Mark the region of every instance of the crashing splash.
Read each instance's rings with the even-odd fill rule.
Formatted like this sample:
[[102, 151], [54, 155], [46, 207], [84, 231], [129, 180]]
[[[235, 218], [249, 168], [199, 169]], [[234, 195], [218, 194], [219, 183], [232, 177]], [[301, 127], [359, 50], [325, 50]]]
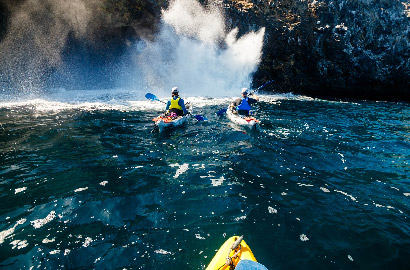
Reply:
[[225, 19], [221, 9], [217, 6], [203, 7], [197, 1], [189, 0], [175, 0], [170, 5], [169, 9], [162, 11], [162, 27], [156, 39], [152, 42], [146, 41], [137, 44], [131, 56], [134, 60], [134, 67], [130, 70], [128, 65], [124, 80], [128, 80], [130, 85], [135, 85], [152, 90], [161, 97], [168, 96], [171, 88], [175, 86], [179, 87], [181, 95], [188, 96], [222, 97], [236, 95], [241, 87], [249, 87], [252, 74], [260, 63], [265, 29], [263, 28], [256, 32], [252, 31], [238, 38], [238, 28], [226, 32]]

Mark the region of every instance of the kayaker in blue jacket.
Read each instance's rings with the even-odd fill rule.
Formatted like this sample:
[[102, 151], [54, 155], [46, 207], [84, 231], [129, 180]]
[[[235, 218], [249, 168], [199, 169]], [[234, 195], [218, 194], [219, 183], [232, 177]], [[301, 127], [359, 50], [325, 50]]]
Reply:
[[168, 113], [169, 114], [173, 114], [173, 113], [179, 116], [181, 116], [187, 114], [188, 112], [185, 107], [185, 104], [183, 99], [179, 97], [179, 92], [177, 87], [173, 87], [175, 88], [172, 88], [172, 98], [167, 102], [166, 109]]
[[[247, 88], [242, 88], [242, 97], [237, 99], [231, 103], [231, 110], [235, 113], [242, 115], [249, 116], [250, 114], [250, 110], [252, 109], [251, 105], [254, 104], [259, 101], [259, 97], [258, 97], [254, 94], [249, 94], [249, 89]], [[249, 95], [252, 95], [252, 98], [249, 97]]]

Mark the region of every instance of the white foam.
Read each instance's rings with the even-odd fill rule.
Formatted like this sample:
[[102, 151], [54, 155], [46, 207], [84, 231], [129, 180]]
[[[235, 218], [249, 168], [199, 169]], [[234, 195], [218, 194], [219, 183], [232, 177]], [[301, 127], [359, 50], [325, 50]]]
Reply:
[[349, 30], [348, 29], [344, 24], [345, 23], [341, 23], [341, 24], [335, 26], [335, 29], [341, 29], [345, 31]]
[[357, 201], [357, 199], [351, 195], [350, 195], [345, 192], [337, 190], [334, 190], [334, 191], [342, 194], [348, 197], [353, 201]]
[[93, 239], [89, 237], [86, 237], [86, 238], [82, 246], [85, 247], [87, 247], [92, 243]]
[[42, 219], [38, 219], [30, 222], [35, 229], [37, 229], [43, 226], [51, 221], [56, 217], [56, 213], [55, 211], [51, 211], [47, 216], [46, 218]]
[[404, 11], [403, 11], [405, 15], [406, 16], [410, 18], [410, 3], [402, 2], [400, 3], [402, 3], [404, 7]]
[[88, 187], [83, 187], [85, 188], [79, 188], [74, 190], [74, 192], [80, 192], [84, 191], [88, 189]]
[[374, 205], [379, 208], [380, 208], [394, 209], [394, 207], [388, 205], [386, 206], [380, 204], [376, 204], [378, 203], [373, 202], [373, 206]]
[[303, 186], [308, 187], [312, 187], [315, 185], [309, 184], [297, 183], [299, 187], [300, 185], [302, 187]]
[[13, 245], [12, 249], [18, 248], [16, 249], [21, 249], [28, 246], [28, 241], [26, 240], [15, 240], [13, 241], [9, 244]]
[[0, 232], [0, 244], [4, 243], [5, 239], [9, 236], [14, 233], [15, 227], [18, 225], [15, 225], [15, 226], [6, 230]]
[[274, 208], [269, 206], [268, 208], [268, 212], [271, 214], [275, 214], [278, 213], [277, 209]]
[[300, 240], [303, 241], [308, 241], [309, 239], [305, 234], [301, 234], [300, 236]]
[[[145, 112], [150, 111], [161, 112], [165, 110], [165, 105], [160, 102], [147, 100], [142, 94], [133, 96], [129, 95], [121, 89], [112, 89], [108, 90], [76, 90], [65, 91], [60, 95], [53, 95], [46, 97], [47, 94], [41, 97], [16, 100], [12, 101], [6, 101], [0, 102], [0, 108], [28, 108], [34, 111], [36, 117], [40, 117], [44, 115], [50, 116], [50, 114], [58, 114], [64, 111], [94, 111], [98, 110], [102, 111], [113, 110], [124, 112], [135, 111], [140, 111]], [[205, 91], [202, 96], [193, 96], [191, 92], [181, 93], [181, 96], [186, 102], [190, 102], [193, 106], [193, 112], [200, 108], [218, 105], [223, 106], [227, 106], [234, 98], [239, 96], [239, 90], [235, 89], [229, 97], [217, 97], [208, 98], [203, 96], [209, 95]], [[287, 99], [286, 95], [258, 95], [261, 101], [266, 102], [271, 102], [271, 100]], [[104, 94], [108, 91], [115, 93], [116, 99], [107, 99]], [[73, 93], [81, 93], [82, 91], [88, 94], [82, 96]], [[169, 99], [169, 92], [162, 101]]]
[[226, 179], [225, 180], [224, 176], [219, 177], [221, 178], [211, 178], [211, 182], [212, 186], [219, 186], [223, 184], [223, 183]]
[[203, 237], [199, 234], [195, 234], [195, 237], [198, 239], [205, 240], [205, 237]]
[[19, 188], [15, 189], [15, 194], [22, 192], [28, 189], [26, 188], [28, 187], [21, 187], [23, 188]]
[[104, 110], [130, 111], [139, 110], [147, 111], [152, 110], [160, 110], [160, 108], [165, 107], [160, 103], [158, 104], [153, 102], [149, 102], [144, 100], [118, 100], [110, 104], [103, 100], [91, 102], [87, 99], [83, 100], [78, 100], [74, 99], [65, 101], [66, 100], [50, 100], [43, 98], [38, 98], [34, 99], [29, 99], [18, 101], [0, 102], [0, 108], [28, 107], [34, 110], [39, 114], [44, 113], [48, 113], [52, 112], [57, 113], [66, 110], [83, 110], [87, 111]]
[[48, 243], [55, 242], [56, 238], [50, 239], [46, 238], [42, 240], [42, 243], [46, 243], [44, 244]]
[[0, 232], [0, 244], [4, 243], [5, 239], [6, 239], [11, 235], [13, 234], [17, 226], [22, 224], [26, 222], [26, 219], [19, 219], [14, 226], [6, 230]]
[[240, 216], [235, 218], [234, 220], [237, 221], [244, 220], [248, 217], [245, 215], [244, 216]]
[[326, 193], [329, 193], [331, 191], [329, 189], [322, 187], [320, 187], [321, 190]]
[[158, 250], [153, 251], [158, 254], [169, 255], [170, 255], [173, 253], [162, 249], [158, 249]]
[[181, 165], [177, 164], [170, 164], [171, 167], [180, 167], [177, 170], [175, 176], [174, 174], [174, 178], [178, 178], [179, 176], [180, 175], [188, 170], [189, 166], [189, 164], [187, 163], [185, 163]]
[[338, 153], [341, 157], [342, 164], [343, 163], [347, 162], [346, 161], [343, 154], [342, 153]]

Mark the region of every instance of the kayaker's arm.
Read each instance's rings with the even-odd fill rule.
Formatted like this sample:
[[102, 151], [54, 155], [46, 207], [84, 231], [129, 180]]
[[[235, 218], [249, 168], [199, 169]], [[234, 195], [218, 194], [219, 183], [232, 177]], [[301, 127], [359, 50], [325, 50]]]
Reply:
[[179, 105], [180, 105], [182, 109], [184, 114], [187, 114], [188, 112], [185, 107], [185, 103], [183, 99], [180, 99], [179, 101]]
[[253, 93], [249, 96], [253, 96], [250, 98], [254, 99], [259, 102], [259, 97], [257, 96]]
[[237, 109], [235, 109], [241, 102], [241, 98], [239, 98], [235, 99], [232, 103], [231, 101], [230, 107], [232, 111], [233, 109], [233, 111]]
[[231, 104], [230, 102], [229, 109], [232, 111], [234, 111], [237, 105], [235, 107], [235, 103], [233, 101]]
[[166, 111], [170, 109], [169, 108], [171, 104], [172, 103], [168, 100], [166, 107]]

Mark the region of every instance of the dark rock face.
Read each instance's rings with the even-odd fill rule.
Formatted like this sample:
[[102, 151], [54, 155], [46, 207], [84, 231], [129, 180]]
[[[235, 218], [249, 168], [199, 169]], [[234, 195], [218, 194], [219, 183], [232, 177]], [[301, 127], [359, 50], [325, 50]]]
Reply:
[[233, 18], [233, 25], [240, 25], [243, 31], [262, 26], [266, 27], [266, 41], [262, 62], [254, 77], [254, 86], [260, 85], [272, 78], [277, 82], [271, 87], [274, 91], [299, 93], [314, 96], [327, 97], [410, 101], [410, 3], [397, 0], [336, 0], [316, 1], [312, 0], [246, 1], [225, 1], [225, 6], [229, 16]]

